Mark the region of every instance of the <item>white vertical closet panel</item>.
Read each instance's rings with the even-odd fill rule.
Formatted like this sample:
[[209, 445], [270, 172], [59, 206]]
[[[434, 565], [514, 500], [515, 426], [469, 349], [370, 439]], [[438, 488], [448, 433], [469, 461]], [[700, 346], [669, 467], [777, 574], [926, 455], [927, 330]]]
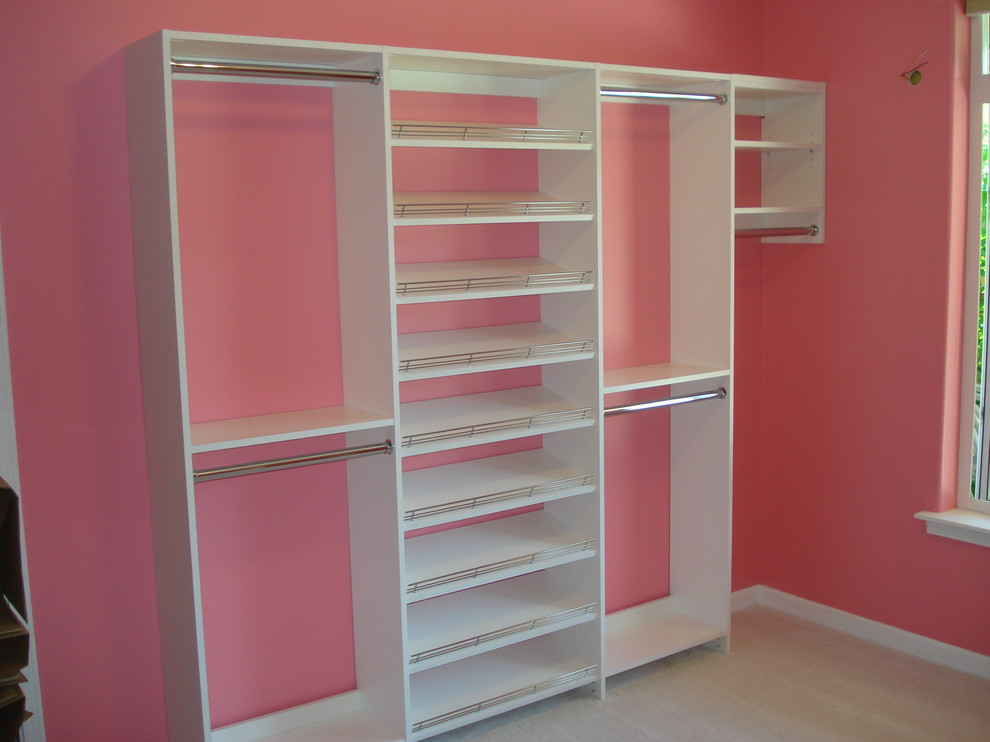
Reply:
[[170, 738], [196, 741], [209, 739], [210, 731], [200, 591], [195, 509], [189, 448], [189, 433], [178, 253], [178, 234], [169, 32], [162, 32], [130, 45], [127, 50], [128, 143], [130, 155], [131, 192], [142, 381], [157, 588], [166, 706], [183, 712], [167, 714]]
[[[387, 218], [391, 203], [390, 162], [387, 156], [388, 98], [387, 72], [383, 69], [382, 84], [339, 83], [334, 86], [334, 146], [342, 354], [345, 404], [391, 419], [396, 415], [397, 388], [393, 381], [395, 361], [392, 303], [392, 237]], [[398, 456], [351, 460], [347, 472], [356, 679], [366, 713], [402, 735], [406, 728], [407, 689], [403, 679], [403, 617], [401, 601], [401, 534], [397, 483]], [[395, 442], [395, 429], [349, 432], [347, 446], [379, 443], [384, 436]], [[385, 60], [377, 54], [348, 62], [352, 69], [381, 69]]]
[[[733, 261], [731, 208], [733, 196], [732, 162], [732, 110], [730, 105], [683, 103], [671, 107], [671, 355], [696, 365], [730, 369], [733, 350]], [[731, 396], [725, 400], [687, 405], [671, 409], [671, 501], [670, 588], [684, 614], [710, 625], [728, 635], [731, 564]], [[672, 394], [684, 394], [713, 388], [711, 381], [672, 386]], [[727, 93], [725, 82], [697, 86], [700, 92]], [[721, 383], [730, 389], [728, 378]]]

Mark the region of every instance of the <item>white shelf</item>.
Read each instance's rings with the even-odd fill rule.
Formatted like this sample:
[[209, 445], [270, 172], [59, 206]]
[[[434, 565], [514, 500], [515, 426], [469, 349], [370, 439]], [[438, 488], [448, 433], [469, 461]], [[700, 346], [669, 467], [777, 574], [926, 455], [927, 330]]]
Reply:
[[821, 150], [822, 146], [820, 143], [806, 142], [765, 141], [758, 140], [734, 140], [734, 146], [735, 150], [741, 152], [762, 152], [785, 151], [814, 151]]
[[604, 372], [604, 393], [606, 394], [658, 387], [687, 382], [709, 379], [721, 379], [729, 376], [729, 370], [725, 368], [713, 368], [689, 364], [673, 363], [662, 363], [639, 366], [612, 369]]
[[535, 126], [498, 124], [446, 122], [406, 121], [393, 121], [391, 126], [392, 146], [504, 149], [589, 150], [593, 148], [593, 138], [590, 130], [572, 129], [553, 129]]
[[411, 680], [410, 686], [414, 740], [436, 734], [593, 682], [597, 676], [597, 667], [579, 657], [562, 658], [539, 639], [527, 642], [416, 674]]
[[605, 650], [605, 675], [610, 676], [709, 642], [728, 635], [728, 629], [718, 627], [679, 612], [675, 598], [664, 598], [656, 601], [607, 615], [605, 621], [606, 631]]
[[501, 297], [583, 291], [594, 289], [594, 273], [589, 270], [571, 270], [540, 258], [516, 258], [512, 259], [482, 260], [401, 264], [396, 266], [396, 285], [397, 303], [403, 304], [489, 297]]
[[426, 453], [594, 425], [595, 416], [593, 408], [575, 404], [542, 387], [521, 388], [401, 404], [401, 444], [404, 455]]
[[800, 206], [771, 206], [749, 207], [738, 207], [734, 208], [734, 215], [739, 216], [786, 215], [815, 214], [819, 212], [821, 208], [820, 206], [806, 205]]
[[209, 742], [325, 742], [343, 740], [354, 742], [404, 742], [404, 736], [373, 719], [361, 709], [361, 691], [354, 691], [212, 730]]
[[566, 526], [546, 511], [538, 511], [412, 538], [405, 541], [406, 559], [407, 603], [430, 598], [594, 556], [597, 552], [597, 541]]
[[394, 421], [360, 409], [338, 406], [198, 423], [190, 424], [191, 453], [200, 453], [282, 441], [351, 432], [391, 426]]
[[409, 647], [409, 672], [418, 672], [592, 620], [597, 617], [598, 605], [564, 587], [559, 580], [554, 580], [552, 571], [542, 571], [412, 604], [408, 607]]
[[572, 338], [540, 322], [519, 324], [486, 326], [466, 329], [404, 334], [398, 337], [399, 376], [401, 380], [435, 378], [466, 373], [541, 365], [594, 358], [594, 341]]
[[409, 472], [403, 475], [405, 525], [407, 529], [417, 529], [528, 505], [547, 502], [594, 491], [597, 483], [595, 475], [567, 465], [542, 448], [527, 451]]
[[403, 192], [394, 194], [394, 224], [443, 225], [465, 224], [576, 221], [591, 221], [594, 217], [593, 203], [589, 200], [561, 200], [540, 192], [526, 191], [484, 191], [480, 192]]

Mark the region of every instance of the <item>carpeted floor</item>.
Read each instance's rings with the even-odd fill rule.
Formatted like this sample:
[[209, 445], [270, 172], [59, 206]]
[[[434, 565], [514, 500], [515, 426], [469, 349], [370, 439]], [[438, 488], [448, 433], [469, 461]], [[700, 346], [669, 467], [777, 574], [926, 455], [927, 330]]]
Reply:
[[760, 606], [734, 613], [732, 628], [732, 652], [728, 655], [697, 649], [615, 676], [607, 682], [607, 699], [600, 701], [578, 690], [432, 738], [436, 742], [767, 742], [990, 742], [990, 681], [948, 669]]

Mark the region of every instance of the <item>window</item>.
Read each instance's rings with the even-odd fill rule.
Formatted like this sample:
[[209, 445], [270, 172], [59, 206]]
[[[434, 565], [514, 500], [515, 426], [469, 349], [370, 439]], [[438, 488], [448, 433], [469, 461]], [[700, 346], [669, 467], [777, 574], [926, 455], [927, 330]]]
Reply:
[[[974, 367], [972, 383], [964, 374], [963, 416], [967, 420], [972, 419], [972, 433], [969, 446], [964, 435], [962, 442], [969, 458], [961, 462], [962, 482], [959, 507], [990, 513], [990, 366], [988, 362], [987, 325], [987, 291], [986, 278], [987, 256], [988, 168], [990, 161], [990, 68], [988, 15], [980, 15], [973, 19], [972, 56], [970, 93], [970, 136], [971, 160], [967, 271], [966, 280], [973, 297], [967, 304], [967, 312], [975, 317], [967, 319], [967, 342], [976, 347], [967, 354], [966, 362]], [[968, 399], [969, 387], [972, 388], [972, 400]]]
[[970, 96], [970, 144], [969, 191], [965, 288], [964, 359], [962, 378], [958, 499], [956, 509], [940, 512], [920, 512], [916, 517], [926, 521], [929, 533], [983, 545], [990, 546], [990, 351], [988, 318], [986, 274], [987, 261], [988, 185], [990, 181], [990, 18], [986, 13], [990, 8], [976, 7], [978, 3], [971, 0], [967, 7], [972, 13], [979, 12], [972, 20]]

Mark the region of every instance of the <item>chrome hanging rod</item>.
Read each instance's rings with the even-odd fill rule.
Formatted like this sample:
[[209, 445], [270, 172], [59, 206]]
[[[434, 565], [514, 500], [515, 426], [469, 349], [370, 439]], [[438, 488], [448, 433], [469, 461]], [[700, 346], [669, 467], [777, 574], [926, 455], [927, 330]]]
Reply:
[[610, 86], [599, 89], [602, 96], [676, 101], [713, 102], [723, 105], [728, 101], [728, 95], [720, 93], [696, 93], [679, 91], [654, 90], [646, 88], [639, 88]]
[[368, 82], [375, 85], [381, 81], [381, 70], [353, 70], [336, 68], [299, 66], [254, 62], [247, 63], [237, 62], [200, 60], [173, 58], [171, 62], [171, 70], [176, 73], [208, 74], [317, 80]]
[[391, 454], [395, 448], [389, 439], [379, 444], [339, 449], [313, 454], [262, 461], [195, 471], [193, 473], [194, 482], [199, 482], [311, 465], [344, 460], [378, 454]]
[[810, 225], [805, 227], [752, 228], [748, 229], [737, 228], [735, 231], [735, 238], [752, 237], [773, 237], [806, 236], [813, 237], [818, 235], [820, 231], [818, 225]]
[[726, 388], [720, 387], [718, 389], [694, 394], [684, 395], [646, 402], [608, 408], [603, 409], [606, 416], [611, 415], [625, 414], [654, 408], [672, 406], [713, 399], [724, 399], [727, 395]]

